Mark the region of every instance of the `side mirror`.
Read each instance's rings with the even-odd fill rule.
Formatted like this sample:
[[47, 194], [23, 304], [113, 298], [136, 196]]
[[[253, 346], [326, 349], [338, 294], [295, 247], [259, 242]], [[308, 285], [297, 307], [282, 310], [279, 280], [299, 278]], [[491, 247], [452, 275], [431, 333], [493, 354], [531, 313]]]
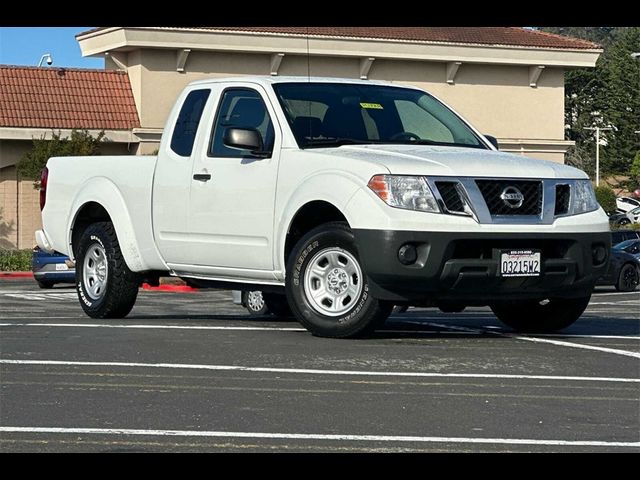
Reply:
[[485, 134], [484, 136], [498, 151], [499, 149], [499, 145], [497, 140], [494, 136], [488, 135]]
[[246, 128], [226, 128], [223, 139], [224, 145], [230, 148], [250, 151], [252, 155], [259, 156], [266, 156], [270, 153], [264, 151], [264, 147], [261, 135], [256, 129]]

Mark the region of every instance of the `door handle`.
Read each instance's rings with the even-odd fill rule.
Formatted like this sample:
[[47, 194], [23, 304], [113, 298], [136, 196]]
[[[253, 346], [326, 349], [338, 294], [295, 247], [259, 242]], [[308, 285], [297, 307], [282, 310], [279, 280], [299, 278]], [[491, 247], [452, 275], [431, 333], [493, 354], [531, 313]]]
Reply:
[[205, 182], [210, 180], [212, 176], [210, 175], [212, 174], [194, 174], [193, 177], [194, 180], [201, 181]]

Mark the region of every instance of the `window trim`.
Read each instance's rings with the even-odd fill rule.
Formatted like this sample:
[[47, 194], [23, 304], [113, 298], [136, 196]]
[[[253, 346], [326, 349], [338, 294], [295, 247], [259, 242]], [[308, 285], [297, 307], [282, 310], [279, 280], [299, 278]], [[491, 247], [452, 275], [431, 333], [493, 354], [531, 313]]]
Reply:
[[[275, 149], [275, 124], [267, 106], [267, 103], [259, 91], [253, 88], [244, 86], [231, 86], [223, 89], [218, 96], [218, 102], [212, 124], [209, 130], [209, 141], [207, 142], [206, 155], [207, 158], [236, 159], [250, 158], [251, 159], [263, 159], [265, 160], [273, 158], [273, 153]], [[213, 155], [212, 149], [215, 138], [215, 130], [223, 103], [224, 97], [228, 91], [248, 91], [253, 92], [258, 95], [264, 106], [274, 131], [274, 145], [270, 152], [270, 156], [257, 156], [253, 155], [235, 156], [232, 157], [226, 156]]]

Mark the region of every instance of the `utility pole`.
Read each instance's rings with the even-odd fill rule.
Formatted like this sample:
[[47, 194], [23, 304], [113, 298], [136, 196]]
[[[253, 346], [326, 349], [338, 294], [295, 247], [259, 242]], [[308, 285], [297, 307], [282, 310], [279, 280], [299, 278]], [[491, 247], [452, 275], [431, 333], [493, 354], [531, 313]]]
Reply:
[[612, 130], [612, 127], [601, 127], [595, 126], [597, 127], [582, 127], [586, 130], [596, 131], [596, 186], [599, 186], [599, 177], [600, 179], [599, 170], [599, 157], [600, 135], [600, 131]]

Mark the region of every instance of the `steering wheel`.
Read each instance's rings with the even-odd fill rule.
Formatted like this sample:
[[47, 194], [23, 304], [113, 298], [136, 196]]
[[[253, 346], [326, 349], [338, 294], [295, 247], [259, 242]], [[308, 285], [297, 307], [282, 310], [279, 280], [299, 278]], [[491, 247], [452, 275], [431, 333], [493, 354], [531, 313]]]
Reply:
[[402, 140], [414, 140], [416, 141], [422, 139], [416, 134], [411, 132], [403, 131], [398, 133], [391, 136], [390, 139], [391, 141]]

